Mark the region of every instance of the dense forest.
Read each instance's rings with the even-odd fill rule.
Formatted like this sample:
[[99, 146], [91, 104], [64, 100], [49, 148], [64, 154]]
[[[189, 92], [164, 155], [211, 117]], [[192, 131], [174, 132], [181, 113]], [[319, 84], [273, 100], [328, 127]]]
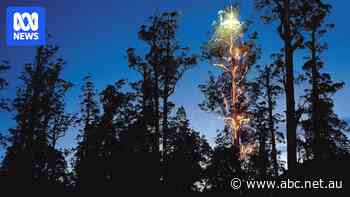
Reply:
[[[14, 192], [23, 188], [29, 191], [40, 193], [43, 189], [58, 193], [105, 191], [134, 191], [191, 192], [234, 192], [236, 196], [285, 196], [285, 190], [249, 190], [243, 187], [235, 191], [230, 182], [234, 178], [245, 180], [279, 180], [287, 178], [305, 180], [316, 178], [342, 180], [345, 186], [349, 180], [348, 169], [350, 162], [350, 142], [347, 135], [350, 126], [335, 113], [333, 95], [344, 87], [345, 83], [332, 80], [332, 76], [323, 70], [327, 65], [322, 55], [327, 52], [328, 44], [324, 38], [328, 31], [334, 31], [335, 25], [328, 22], [327, 17], [332, 13], [332, 6], [321, 0], [254, 0], [256, 11], [268, 28], [276, 28], [272, 24], [278, 24], [274, 34], [283, 47], [271, 55], [269, 64], [260, 65], [261, 54], [264, 49], [258, 43], [259, 32], [255, 32], [252, 23], [246, 23], [242, 30], [244, 34], [239, 43], [240, 50], [245, 51], [244, 64], [246, 69], [237, 71], [241, 76], [248, 75], [237, 82], [229, 68], [220, 63], [227, 61], [223, 45], [210, 39], [202, 45], [202, 54], [196, 54], [188, 47], [191, 43], [183, 43], [178, 39], [179, 20], [187, 20], [175, 12], [164, 12], [152, 16], [134, 33], [148, 50], [142, 52], [135, 48], [125, 49], [125, 55], [130, 71], [137, 73], [140, 80], [120, 79], [98, 91], [94, 85], [94, 73], [81, 77], [81, 84], [74, 84], [61, 77], [66, 64], [64, 59], [58, 57], [60, 47], [50, 43], [36, 48], [36, 54], [32, 62], [24, 65], [18, 78], [21, 82], [13, 99], [1, 94], [0, 103], [0, 112], [13, 112], [16, 125], [7, 132], [0, 132], [0, 148], [4, 149], [5, 154], [0, 164], [0, 188]], [[225, 117], [238, 113], [250, 120], [241, 122], [243, 126], [237, 127], [232, 137], [232, 123], [225, 119], [225, 127], [217, 130], [217, 136], [214, 144], [210, 144], [202, 132], [192, 128], [185, 108], [172, 102], [172, 96], [178, 88], [177, 84], [188, 70], [203, 63], [219, 65], [220, 69], [213, 67], [218, 72], [208, 73], [208, 80], [197, 87], [205, 99], [197, 103], [203, 111]], [[67, 93], [80, 85], [80, 110], [73, 113], [66, 112]], [[58, 148], [58, 143], [72, 128], [78, 130], [77, 145], [71, 149]], [[9, 59], [0, 63], [0, 92], [12, 82], [1, 76], [14, 66]], [[295, 72], [295, 52], [303, 52], [301, 73]], [[286, 111], [282, 113], [276, 110], [277, 105], [285, 105]], [[305, 88], [302, 95], [295, 94], [296, 88]], [[283, 151], [287, 152], [287, 160], [281, 157]], [[281, 144], [286, 144], [287, 150], [279, 148]], [[233, 95], [234, 88], [241, 88]], [[222, 32], [221, 36], [228, 36]]]

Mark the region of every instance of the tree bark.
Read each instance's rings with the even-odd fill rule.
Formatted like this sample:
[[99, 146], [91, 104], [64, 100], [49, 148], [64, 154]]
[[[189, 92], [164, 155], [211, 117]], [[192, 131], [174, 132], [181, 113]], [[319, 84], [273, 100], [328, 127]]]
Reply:
[[297, 129], [295, 118], [295, 109], [294, 86], [294, 74], [293, 55], [292, 38], [290, 26], [289, 0], [284, 0], [284, 18], [283, 27], [285, 36], [284, 40], [285, 48], [285, 56], [286, 78], [286, 85], [285, 89], [286, 97], [286, 114], [287, 120], [286, 124], [287, 136], [287, 156], [288, 170], [291, 172], [295, 171], [296, 167], [297, 158], [296, 149], [296, 127]]
[[266, 85], [267, 89], [266, 90], [268, 102], [268, 122], [269, 128], [271, 135], [271, 144], [272, 148], [271, 152], [272, 160], [274, 170], [274, 174], [277, 178], [278, 174], [278, 169], [277, 156], [276, 141], [275, 128], [273, 114], [273, 108], [272, 93], [270, 81], [270, 70], [268, 70], [266, 80]]
[[267, 161], [266, 146], [266, 133], [264, 129], [261, 129], [260, 131], [259, 142], [260, 140], [259, 147], [260, 162], [260, 166], [261, 170], [260, 175], [264, 177], [266, 174], [267, 164], [266, 166]]

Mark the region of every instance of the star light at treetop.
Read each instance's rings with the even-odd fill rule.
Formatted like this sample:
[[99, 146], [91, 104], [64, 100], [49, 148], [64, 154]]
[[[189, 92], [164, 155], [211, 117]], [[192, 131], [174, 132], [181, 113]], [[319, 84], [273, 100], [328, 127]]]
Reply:
[[237, 10], [231, 6], [229, 8], [225, 10], [221, 10], [218, 12], [219, 18], [218, 22], [214, 22], [215, 30], [214, 40], [215, 39], [221, 39], [227, 41], [227, 40], [231, 40], [236, 38], [242, 33], [243, 29], [243, 23], [239, 22]]

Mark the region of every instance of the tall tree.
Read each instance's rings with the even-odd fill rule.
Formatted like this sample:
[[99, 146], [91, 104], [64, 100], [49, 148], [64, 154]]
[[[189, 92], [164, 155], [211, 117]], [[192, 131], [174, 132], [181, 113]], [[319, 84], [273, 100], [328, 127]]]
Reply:
[[333, 28], [334, 24], [326, 24], [326, 18], [329, 14], [332, 6], [321, 1], [309, 0], [305, 2], [305, 22], [304, 22], [308, 40], [305, 44], [305, 48], [308, 50], [309, 54], [303, 68], [305, 72], [305, 77], [310, 85], [305, 91], [304, 99], [307, 101], [307, 119], [303, 120], [302, 124], [306, 134], [307, 147], [309, 147], [308, 156], [318, 161], [331, 158], [333, 156], [339, 154], [349, 153], [349, 142], [343, 132], [350, 130], [347, 124], [336, 115], [333, 110], [334, 103], [331, 97], [334, 94], [344, 86], [344, 82], [333, 82], [330, 75], [321, 71], [324, 67], [326, 63], [322, 59], [321, 54], [328, 48], [327, 43], [322, 43], [321, 39], [329, 29]]
[[75, 171], [76, 176], [78, 185], [77, 186], [78, 189], [83, 189], [90, 186], [94, 184], [95, 181], [93, 177], [88, 174], [95, 172], [95, 160], [98, 155], [99, 146], [94, 139], [96, 134], [96, 126], [99, 120], [99, 104], [96, 97], [97, 92], [94, 85], [91, 75], [87, 75], [89, 76], [84, 77], [84, 83], [81, 89], [82, 93], [81, 98], [82, 96], [80, 115], [79, 121], [82, 127], [77, 139], [79, 140], [76, 152]]
[[275, 64], [271, 64], [263, 67], [257, 66], [257, 76], [255, 80], [250, 83], [250, 90], [251, 94], [250, 98], [253, 100], [253, 104], [251, 106], [251, 117], [250, 121], [257, 134], [259, 145], [259, 160], [261, 172], [258, 173], [266, 175], [270, 162], [273, 170], [271, 174], [278, 177], [278, 171], [279, 167], [277, 157], [278, 152], [276, 143], [283, 140], [283, 134], [277, 131], [278, 126], [277, 126], [280, 121], [280, 115], [274, 111], [276, 106], [278, 96], [282, 91], [280, 76], [280, 69]]
[[157, 70], [149, 64], [144, 62], [140, 56], [136, 56], [134, 49], [131, 48], [127, 50], [128, 59], [129, 63], [129, 67], [137, 71], [141, 75], [142, 79], [138, 81], [131, 84], [132, 88], [136, 91], [137, 102], [139, 103], [140, 113], [138, 118], [140, 124], [143, 124], [144, 129], [148, 131], [153, 137], [152, 142], [152, 152], [158, 154], [159, 154], [159, 96], [157, 92], [159, 91], [159, 83], [157, 77], [155, 77], [159, 75]]
[[6, 172], [9, 185], [20, 185], [35, 190], [43, 186], [62, 187], [66, 180], [66, 163], [62, 152], [55, 147], [57, 141], [65, 132], [72, 119], [70, 115], [64, 112], [64, 99], [65, 93], [69, 90], [72, 85], [70, 82], [63, 80], [60, 76], [62, 70], [65, 63], [61, 58], [54, 59], [59, 47], [49, 45], [37, 47], [37, 52], [34, 63], [26, 64], [20, 79], [23, 81], [23, 86], [17, 89], [17, 97], [13, 100], [13, 105], [16, 112], [16, 127], [10, 130], [11, 134], [10, 138], [11, 144], [8, 148], [3, 163], [3, 168]]
[[115, 84], [109, 85], [100, 93], [102, 106], [103, 110], [94, 135], [94, 140], [98, 146], [96, 160], [96, 165], [97, 167], [95, 181], [99, 180], [98, 187], [111, 189], [119, 183], [122, 183], [123, 179], [119, 177], [127, 177], [122, 175], [124, 170], [128, 172], [133, 172], [123, 169], [123, 161], [119, 160], [126, 157], [120, 152], [123, 151], [121, 144], [121, 139], [123, 134], [136, 120], [136, 116], [134, 102], [135, 97], [133, 93], [121, 91], [126, 83], [126, 80], [118, 80]]
[[162, 13], [162, 28], [160, 33], [159, 31], [160, 37], [161, 35], [160, 42], [161, 52], [163, 53], [163, 57], [161, 61], [161, 76], [163, 89], [162, 93], [163, 105], [163, 118], [162, 123], [163, 131], [163, 147], [166, 148], [166, 144], [164, 144], [166, 142], [168, 123], [168, 116], [170, 112], [169, 97], [174, 93], [177, 82], [181, 79], [183, 75], [192, 65], [196, 64], [196, 56], [187, 54], [189, 49], [188, 47], [182, 47], [176, 37], [177, 30], [178, 26], [178, 13], [174, 12], [168, 13]]
[[287, 143], [287, 152], [288, 168], [291, 172], [295, 170], [297, 161], [296, 146], [296, 136], [297, 122], [298, 122], [296, 114], [294, 88], [294, 54], [297, 49], [300, 48], [303, 42], [303, 38], [300, 29], [302, 26], [302, 10], [301, 6], [304, 1], [298, 0], [255, 0], [255, 5], [258, 10], [264, 10], [265, 12], [262, 18], [265, 22], [269, 23], [276, 20], [278, 24], [277, 30], [278, 34], [282, 40], [284, 45], [284, 87], [286, 99], [286, 121]]
[[[172, 105], [168, 98], [174, 93], [177, 82], [181, 79], [186, 70], [196, 63], [196, 57], [193, 55], [188, 55], [189, 48], [181, 46], [176, 38], [176, 36], [178, 25], [178, 13], [174, 12], [165, 12], [165, 13], [151, 17], [151, 24], [147, 26], [145, 25], [141, 26], [139, 33], [140, 39], [146, 42], [150, 49], [143, 59], [142, 57], [136, 55], [134, 49], [128, 49], [129, 66], [141, 72], [144, 78], [147, 71], [148, 78], [152, 85], [154, 101], [155, 125], [155, 132], [157, 136], [161, 136], [163, 154], [165, 152], [167, 131], [168, 125], [168, 117], [171, 111]], [[165, 157], [161, 157], [161, 161], [164, 161]], [[160, 99], [162, 99], [162, 106], [160, 103]], [[160, 128], [160, 123], [162, 126], [161, 131]], [[160, 113], [160, 109], [162, 109], [162, 113]], [[162, 130], [162, 135], [159, 134]], [[155, 144], [159, 147], [158, 143]]]
[[[139, 166], [131, 170], [135, 173], [134, 179], [129, 175], [130, 179], [130, 183], [136, 180], [140, 183], [145, 190], [155, 190], [159, 183], [161, 171], [159, 165], [160, 160], [159, 139], [159, 106], [159, 82], [155, 79], [158, 79], [158, 71], [153, 69], [155, 68], [147, 63], [142, 62], [142, 58], [134, 55], [134, 49], [129, 49], [128, 54], [129, 66], [141, 75], [141, 80], [130, 84], [135, 91], [136, 99], [135, 111], [137, 111], [137, 121], [132, 125], [128, 129], [123, 135], [121, 141], [125, 151], [128, 151], [130, 160], [128, 163], [133, 164], [143, 162], [142, 168]], [[145, 178], [139, 178], [140, 175]], [[128, 165], [130, 168], [132, 165]]]
[[[220, 24], [215, 30], [214, 37], [203, 45], [203, 57], [211, 63], [223, 70], [223, 72], [216, 76], [209, 72], [209, 79], [207, 84], [198, 85], [205, 97], [205, 101], [200, 106], [202, 110], [215, 113], [225, 120], [226, 127], [231, 129], [233, 147], [235, 151], [234, 157], [238, 158], [242, 157], [240, 149], [245, 142], [242, 137], [242, 133], [246, 130], [243, 125], [247, 120], [247, 110], [249, 105], [246, 88], [247, 84], [246, 76], [251, 66], [255, 64], [256, 60], [260, 57], [260, 48], [256, 46], [255, 42], [257, 38], [257, 32], [249, 33], [248, 30], [248, 25], [243, 28], [242, 33], [247, 33], [248, 35], [245, 39], [232, 33], [231, 34], [225, 33], [230, 30], [221, 30]], [[234, 7], [230, 7], [224, 11], [223, 10], [224, 15], [218, 18], [228, 18], [234, 14]], [[215, 36], [219, 34], [219, 38]], [[225, 21], [229, 23], [232, 21]]]

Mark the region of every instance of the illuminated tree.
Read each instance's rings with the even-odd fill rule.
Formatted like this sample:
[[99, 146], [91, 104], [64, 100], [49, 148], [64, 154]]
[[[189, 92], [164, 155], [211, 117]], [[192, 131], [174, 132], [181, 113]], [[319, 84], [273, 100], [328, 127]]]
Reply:
[[237, 158], [243, 158], [247, 153], [252, 151], [252, 146], [241, 144], [242, 131], [244, 126], [249, 120], [247, 112], [248, 102], [246, 95], [246, 76], [251, 65], [255, 63], [259, 50], [253, 45], [256, 38], [256, 32], [249, 36], [246, 42], [243, 38], [243, 32], [247, 31], [247, 26], [241, 23], [238, 19], [238, 9], [230, 5], [224, 10], [219, 11], [219, 20], [214, 23], [214, 33], [212, 38], [204, 46], [204, 56], [211, 63], [221, 69], [224, 72], [217, 77], [211, 76], [207, 84], [199, 86], [206, 97], [206, 101], [200, 106], [207, 111], [214, 111], [224, 118], [224, 121], [231, 131], [233, 147]]

